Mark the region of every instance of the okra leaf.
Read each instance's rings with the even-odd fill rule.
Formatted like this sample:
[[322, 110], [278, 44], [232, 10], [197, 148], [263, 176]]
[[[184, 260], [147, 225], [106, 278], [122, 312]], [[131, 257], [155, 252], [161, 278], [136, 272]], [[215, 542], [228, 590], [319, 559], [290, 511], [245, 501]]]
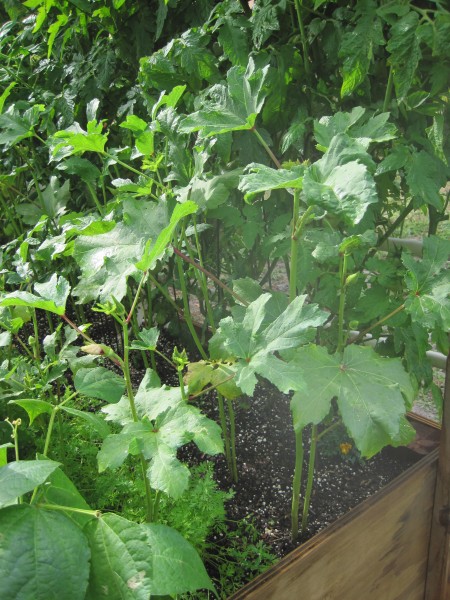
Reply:
[[102, 133], [103, 128], [102, 123], [98, 123], [94, 120], [87, 123], [87, 131], [83, 130], [79, 124], [75, 123], [70, 127], [65, 130], [57, 131], [50, 140], [51, 152], [51, 159], [59, 161], [64, 158], [77, 154], [82, 154], [89, 152], [104, 154], [105, 150], [105, 145], [108, 138], [107, 134]]
[[6, 149], [14, 146], [21, 141], [34, 135], [34, 129], [39, 121], [40, 114], [45, 109], [44, 105], [36, 104], [22, 113], [13, 105], [7, 109], [4, 113], [0, 115], [0, 145], [4, 145]]
[[93, 368], [82, 368], [77, 371], [74, 378], [74, 385], [76, 390], [80, 393], [84, 395], [106, 401], [110, 403], [115, 403], [119, 401], [125, 389], [125, 383], [122, 377], [103, 367], [97, 367]]
[[44, 460], [37, 460], [17, 461], [11, 462], [0, 468], [0, 506], [6, 506], [24, 494], [31, 491], [38, 486], [45, 482], [52, 472], [57, 469], [60, 463], [48, 459]]
[[325, 348], [312, 345], [297, 350], [292, 361], [301, 369], [305, 384], [305, 390], [295, 393], [291, 402], [295, 429], [299, 430], [311, 423], [319, 424], [329, 412], [332, 398], [336, 397], [343, 421], [363, 456], [371, 457], [387, 445], [397, 446], [408, 443], [414, 436], [414, 429], [406, 422], [405, 412], [411, 408], [414, 397], [414, 388], [408, 374], [402, 366], [400, 359], [382, 358], [371, 348], [352, 345], [345, 348], [342, 359], [339, 355], [329, 355]]
[[147, 471], [148, 478], [153, 489], [163, 491], [171, 497], [177, 499], [182, 495], [187, 488], [190, 476], [189, 468], [178, 460], [173, 449], [163, 444], [159, 444]]
[[231, 360], [230, 370], [235, 373], [235, 383], [244, 393], [252, 395], [257, 381], [256, 374], [267, 378], [284, 392], [302, 388], [302, 377], [299, 369], [280, 359], [275, 352], [291, 349], [311, 341], [317, 327], [323, 324], [327, 317], [326, 313], [318, 309], [317, 305], [304, 305], [306, 296], [299, 296], [286, 307], [278, 302], [278, 298], [264, 293], [247, 307], [242, 321], [228, 317], [220, 321], [219, 328], [210, 341], [210, 351], [213, 359]]
[[34, 287], [36, 294], [22, 291], [11, 292], [0, 299], [0, 306], [24, 306], [42, 309], [60, 315], [65, 314], [65, 306], [67, 298], [70, 292], [70, 287], [68, 281], [62, 276], [58, 278], [56, 274], [53, 274], [48, 282], [40, 284], [36, 283]]
[[161, 258], [171, 241], [175, 230], [179, 222], [185, 217], [196, 212], [198, 207], [193, 201], [187, 201], [182, 204], [177, 204], [171, 216], [168, 226], [164, 228], [158, 236], [152, 246], [152, 240], [149, 240], [146, 245], [143, 257], [140, 261], [136, 263], [136, 267], [141, 270], [145, 271], [153, 269], [156, 265], [156, 261]]
[[145, 328], [140, 331], [138, 335], [138, 339], [132, 342], [130, 349], [146, 350], [151, 351], [155, 350], [156, 348], [159, 336], [159, 331], [157, 327], [153, 327], [145, 330]]
[[23, 504], [9, 507], [0, 511], [0, 529], [2, 533], [2, 547], [7, 548], [7, 552], [3, 551], [0, 560], [0, 597], [18, 600], [47, 600], [51, 598], [63, 598], [67, 600], [84, 600], [88, 583], [90, 552], [87, 540], [81, 529], [63, 514], [56, 511], [49, 511]]
[[255, 163], [251, 163], [246, 167], [247, 173], [242, 176], [239, 183], [239, 188], [244, 194], [244, 198], [247, 202], [253, 200], [257, 195], [270, 190], [291, 188], [296, 189], [302, 189], [303, 176], [305, 169], [302, 165], [296, 165], [289, 169], [273, 169], [264, 165]]
[[169, 220], [167, 205], [163, 202], [155, 203], [144, 203], [137, 200], [128, 200], [123, 201], [123, 221], [118, 223], [111, 231], [97, 235], [79, 236], [75, 242], [73, 255], [81, 270], [81, 276], [78, 284], [74, 290], [74, 294], [83, 302], [99, 299], [102, 303], [111, 300], [113, 296], [120, 301], [126, 293], [127, 277], [140, 273], [135, 265], [143, 255], [146, 241], [150, 239], [156, 240], [164, 228], [168, 226]]
[[352, 139], [357, 141], [363, 148], [367, 149], [371, 143], [378, 143], [388, 141], [396, 137], [396, 128], [394, 124], [388, 122], [391, 113], [386, 112], [373, 116], [365, 109], [361, 107], [354, 107], [351, 112], [338, 112], [331, 116], [325, 116], [314, 122], [314, 136], [319, 145], [323, 148], [328, 148], [334, 136], [344, 133]]
[[234, 381], [235, 374], [232, 368], [225, 363], [208, 363], [205, 361], [200, 361], [196, 363], [189, 363], [187, 373], [185, 378], [190, 394], [195, 394], [199, 392], [204, 388], [208, 386], [215, 386], [218, 392], [228, 399], [235, 399], [241, 395], [241, 391], [236, 385]]
[[361, 221], [370, 205], [378, 202], [378, 196], [375, 182], [366, 164], [375, 169], [371, 158], [359, 144], [344, 134], [339, 134], [333, 138], [328, 149], [321, 159], [313, 164], [306, 170], [303, 180], [303, 189], [306, 202], [310, 205], [316, 205], [323, 208], [333, 215], [339, 216], [349, 223], [355, 225]]
[[[257, 116], [261, 112], [267, 92], [264, 86], [269, 70], [269, 64], [262, 68], [257, 68], [253, 58], [249, 58], [247, 69], [236, 65], [227, 72], [227, 87], [222, 87], [221, 93], [217, 95], [219, 99], [209, 103], [205, 109], [192, 113], [181, 122], [180, 131], [187, 133], [191, 132], [200, 131], [203, 138], [232, 131], [251, 130], [255, 123]], [[221, 86], [215, 86], [215, 92], [219, 90]]]
[[410, 192], [414, 199], [416, 206], [421, 207], [424, 203], [435, 207], [438, 211], [442, 211], [444, 206], [444, 198], [439, 191], [446, 184], [447, 178], [447, 170], [445, 164], [438, 158], [422, 150], [422, 151], [412, 153], [406, 167], [406, 179], [409, 186]]
[[417, 323], [430, 328], [438, 327], [447, 332], [450, 327], [450, 283], [445, 269], [450, 251], [450, 241], [434, 236], [423, 239], [423, 260], [416, 260], [412, 255], [404, 253], [401, 259], [408, 270], [405, 276], [405, 281], [409, 294], [405, 301], [405, 309]]

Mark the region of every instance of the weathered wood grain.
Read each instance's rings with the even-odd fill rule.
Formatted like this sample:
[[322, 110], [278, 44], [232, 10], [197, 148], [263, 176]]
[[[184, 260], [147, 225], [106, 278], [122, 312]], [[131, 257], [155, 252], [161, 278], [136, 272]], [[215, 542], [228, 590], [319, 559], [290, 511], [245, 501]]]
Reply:
[[302, 546], [288, 555], [273, 568], [240, 590], [229, 600], [353, 600], [423, 600], [424, 596], [438, 454], [437, 450], [421, 460], [380, 492], [360, 505]]
[[441, 436], [438, 471], [436, 483], [435, 502], [432, 520], [431, 536], [425, 600], [450, 600], [450, 355], [447, 361], [444, 400], [443, 426]]

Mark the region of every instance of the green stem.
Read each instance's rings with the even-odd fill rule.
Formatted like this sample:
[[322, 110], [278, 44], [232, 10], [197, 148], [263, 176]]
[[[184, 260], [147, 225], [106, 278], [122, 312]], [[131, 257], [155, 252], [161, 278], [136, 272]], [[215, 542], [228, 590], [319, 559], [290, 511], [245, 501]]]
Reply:
[[236, 447], [235, 424], [235, 417], [233, 405], [232, 401], [227, 397], [227, 407], [229, 416], [230, 424], [230, 429], [231, 463], [231, 468], [232, 478], [235, 483], [239, 482], [238, 481], [238, 475], [237, 464]]
[[348, 256], [345, 252], [341, 257], [340, 264], [340, 292], [339, 299], [338, 322], [338, 339], [337, 352], [342, 353], [346, 343], [346, 336], [344, 328], [344, 315], [346, 296], [346, 285], [347, 263]]
[[180, 308], [173, 299], [167, 291], [157, 280], [152, 274], [149, 274], [149, 278], [155, 286], [157, 288], [167, 301], [175, 310], [177, 314], [183, 314], [182, 310]]
[[317, 425], [312, 425], [310, 452], [308, 468], [307, 483], [305, 493], [303, 510], [301, 530], [303, 535], [306, 529], [308, 521], [309, 509], [314, 477], [315, 459], [317, 443], [318, 439], [317, 434]]
[[303, 8], [301, 0], [294, 0], [295, 7], [298, 21], [302, 47], [303, 51], [303, 62], [306, 76], [310, 82], [311, 76], [311, 69], [309, 61], [309, 51], [306, 33], [305, 31], [302, 14], [302, 10]]
[[184, 383], [182, 370], [181, 370], [177, 368], [178, 377], [180, 386], [181, 397], [183, 401], [187, 402], [189, 400], [188, 399], [186, 395]]
[[39, 503], [38, 506], [43, 509], [75, 513], [80, 514], [90, 515], [98, 518], [101, 514], [101, 512], [97, 510], [93, 510], [76, 508], [72, 507], [53, 504]]
[[246, 307], [250, 304], [242, 298], [231, 289], [219, 279], [217, 277], [184, 254], [172, 245], [173, 250], [177, 256], [181, 258], [186, 262], [203, 272], [223, 289]]
[[59, 406], [55, 406], [52, 411], [50, 418], [46, 436], [43, 453], [43, 456], [47, 457], [48, 455], [48, 451], [49, 447], [56, 414], [59, 410]]
[[304, 454], [303, 445], [303, 428], [298, 431], [295, 431], [295, 466], [293, 482], [292, 504], [291, 511], [291, 531], [292, 541], [295, 542], [298, 537], [298, 518], [301, 484], [302, 479], [303, 459]]
[[222, 433], [224, 439], [225, 455], [230, 471], [232, 463], [230, 448], [230, 442], [227, 424], [225, 413], [224, 400], [222, 395], [218, 391], [217, 397], [218, 399], [219, 417]]
[[[128, 324], [124, 320], [122, 327], [124, 351], [122, 368], [126, 384], [128, 398], [133, 419], [134, 422], [139, 422], [134, 397], [129, 366], [129, 343]], [[142, 453], [140, 453], [139, 457], [143, 479], [144, 480], [146, 496], [147, 514], [146, 518], [147, 522], [151, 522], [153, 519], [153, 503], [152, 492], [147, 475], [147, 467], [145, 459]]]
[[40, 361], [39, 333], [37, 320], [36, 309], [33, 308], [31, 312], [32, 319], [34, 332], [34, 358], [36, 361]]
[[393, 85], [393, 69], [390, 65], [388, 80], [383, 105], [382, 112], [387, 112], [391, 99], [392, 95]]
[[298, 218], [299, 207], [300, 191], [295, 189], [294, 194], [292, 225], [291, 242], [291, 259], [289, 271], [290, 275], [289, 286], [289, 302], [292, 302], [295, 298], [297, 294], [297, 272], [298, 250], [298, 239], [296, 236], [296, 226]]
[[[182, 261], [178, 255], [176, 258], [177, 267], [178, 269], [179, 281], [182, 293], [182, 298], [184, 309], [184, 316], [186, 320], [186, 323], [191, 334], [193, 340], [200, 354], [204, 360], [207, 360], [207, 356], [205, 352], [199, 339], [193, 323], [190, 311], [189, 303], [189, 299], [183, 270]], [[181, 254], [177, 250], [176, 254]]]
[[[204, 271], [200, 271], [202, 280], [202, 290], [204, 298], [208, 320], [212, 331], [214, 334], [216, 331], [214, 317], [209, 297], [207, 282], [206, 277]], [[204, 268], [203, 258], [202, 255], [201, 246], [197, 230], [195, 215], [194, 217], [194, 231], [197, 253], [200, 265], [203, 270]]]
[[282, 168], [281, 167], [281, 164], [268, 145], [258, 131], [254, 128], [251, 130], [255, 135], [267, 153], [278, 169]]
[[87, 187], [93, 200], [98, 212], [99, 212], [100, 216], [103, 216], [103, 208], [100, 203], [97, 195], [93, 187], [90, 183], [86, 182]]
[[387, 315], [379, 320], [363, 331], [359, 333], [356, 337], [348, 342], [348, 345], [352, 344], [362, 339], [371, 331], [386, 321], [400, 312], [405, 308], [405, 304], [402, 304]]

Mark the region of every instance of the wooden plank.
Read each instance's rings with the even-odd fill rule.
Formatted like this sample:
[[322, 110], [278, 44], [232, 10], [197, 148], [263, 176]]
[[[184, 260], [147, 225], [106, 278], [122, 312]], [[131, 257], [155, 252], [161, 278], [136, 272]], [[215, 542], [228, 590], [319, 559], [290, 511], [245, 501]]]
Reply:
[[314, 538], [284, 558], [278, 564], [233, 595], [230, 600], [361, 600], [423, 600], [424, 594], [438, 454], [437, 450], [421, 460], [377, 494], [358, 506]]
[[450, 600], [450, 354], [447, 360], [446, 379], [444, 398], [443, 424], [441, 436], [438, 471], [436, 483], [435, 503], [433, 514], [427, 578], [425, 600]]

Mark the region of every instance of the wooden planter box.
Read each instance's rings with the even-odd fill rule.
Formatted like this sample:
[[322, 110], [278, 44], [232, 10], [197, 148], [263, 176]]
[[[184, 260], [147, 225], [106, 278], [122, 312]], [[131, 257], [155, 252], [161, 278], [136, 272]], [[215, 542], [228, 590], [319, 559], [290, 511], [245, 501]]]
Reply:
[[447, 375], [444, 421], [442, 432], [424, 419], [413, 419], [419, 436], [415, 448], [424, 454], [423, 458], [375, 495], [362, 503], [303, 545], [292, 552], [273, 567], [235, 593], [229, 600], [450, 600], [450, 589], [448, 564], [449, 550], [450, 443], [448, 438], [450, 414], [449, 379]]

